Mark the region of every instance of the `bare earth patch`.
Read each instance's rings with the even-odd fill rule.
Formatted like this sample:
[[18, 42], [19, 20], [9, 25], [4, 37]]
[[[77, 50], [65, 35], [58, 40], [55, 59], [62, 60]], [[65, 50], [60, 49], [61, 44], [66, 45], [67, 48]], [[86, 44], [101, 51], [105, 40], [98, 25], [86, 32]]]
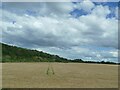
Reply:
[[2, 71], [3, 69], [2, 76], [2, 80], [3, 88], [117, 88], [118, 86], [118, 66], [116, 65], [93, 64], [75, 63], [51, 63], [51, 65], [54, 70], [54, 74], [51, 73], [53, 72], [49, 72], [49, 74], [46, 73], [48, 69], [49, 64], [47, 63], [3, 63], [2, 66]]

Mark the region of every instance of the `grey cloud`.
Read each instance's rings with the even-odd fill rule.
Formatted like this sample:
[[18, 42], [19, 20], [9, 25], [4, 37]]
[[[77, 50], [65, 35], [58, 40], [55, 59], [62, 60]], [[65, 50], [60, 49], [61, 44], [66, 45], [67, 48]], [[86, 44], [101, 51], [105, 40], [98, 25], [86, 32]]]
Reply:
[[68, 14], [74, 9], [73, 4], [74, 3], [66, 2], [62, 3], [64, 2], [55, 2], [57, 3], [51, 2], [4, 2], [3, 5], [3, 9], [9, 11], [18, 15], [24, 16], [22, 15], [27, 14], [28, 14], [32, 16], [40, 16], [38, 15], [45, 16], [55, 16], [53, 17], [58, 16], [56, 17], [61, 16], [66, 16]]

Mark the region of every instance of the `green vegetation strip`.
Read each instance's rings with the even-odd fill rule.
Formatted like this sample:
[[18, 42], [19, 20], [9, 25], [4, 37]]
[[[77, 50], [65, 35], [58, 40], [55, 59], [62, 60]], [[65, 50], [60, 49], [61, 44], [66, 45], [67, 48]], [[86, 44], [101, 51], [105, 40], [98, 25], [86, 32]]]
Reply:
[[[0, 46], [2, 46], [2, 63], [9, 62], [55, 62], [70, 63], [68, 62], [72, 63], [70, 62], [75, 63], [89, 63], [104, 64], [118, 64], [120, 63], [109, 62], [107, 61], [108, 62], [103, 61], [99, 62], [89, 61], [84, 61], [80, 59], [76, 59], [72, 60], [61, 57], [60, 57], [57, 55], [53, 55], [46, 53], [42, 51], [33, 50], [19, 47], [7, 45], [2, 43], [0, 43]], [[52, 69], [53, 74], [55, 74], [53, 68]]]

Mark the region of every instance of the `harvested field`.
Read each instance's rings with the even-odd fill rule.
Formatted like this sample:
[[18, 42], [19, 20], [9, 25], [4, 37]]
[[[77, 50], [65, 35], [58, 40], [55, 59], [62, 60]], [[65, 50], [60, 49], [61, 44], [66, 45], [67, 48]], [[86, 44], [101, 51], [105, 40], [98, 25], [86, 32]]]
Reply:
[[[2, 77], [3, 83], [2, 81], [3, 87], [4, 88], [117, 88], [118, 86], [118, 66], [116, 65], [98, 64], [94, 64], [76, 63], [53, 63], [49, 64], [51, 65], [50, 67], [48, 63], [3, 63], [2, 66], [3, 74], [2, 72]], [[53, 73], [54, 71], [54, 75]]]

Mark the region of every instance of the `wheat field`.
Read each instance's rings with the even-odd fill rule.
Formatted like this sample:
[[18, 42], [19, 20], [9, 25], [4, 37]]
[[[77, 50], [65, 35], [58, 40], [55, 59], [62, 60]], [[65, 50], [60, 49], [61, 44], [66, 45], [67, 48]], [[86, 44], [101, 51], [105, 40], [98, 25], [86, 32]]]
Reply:
[[118, 86], [118, 66], [116, 65], [98, 64], [94, 64], [76, 63], [3, 63], [2, 66], [2, 87], [5, 88], [117, 88]]

